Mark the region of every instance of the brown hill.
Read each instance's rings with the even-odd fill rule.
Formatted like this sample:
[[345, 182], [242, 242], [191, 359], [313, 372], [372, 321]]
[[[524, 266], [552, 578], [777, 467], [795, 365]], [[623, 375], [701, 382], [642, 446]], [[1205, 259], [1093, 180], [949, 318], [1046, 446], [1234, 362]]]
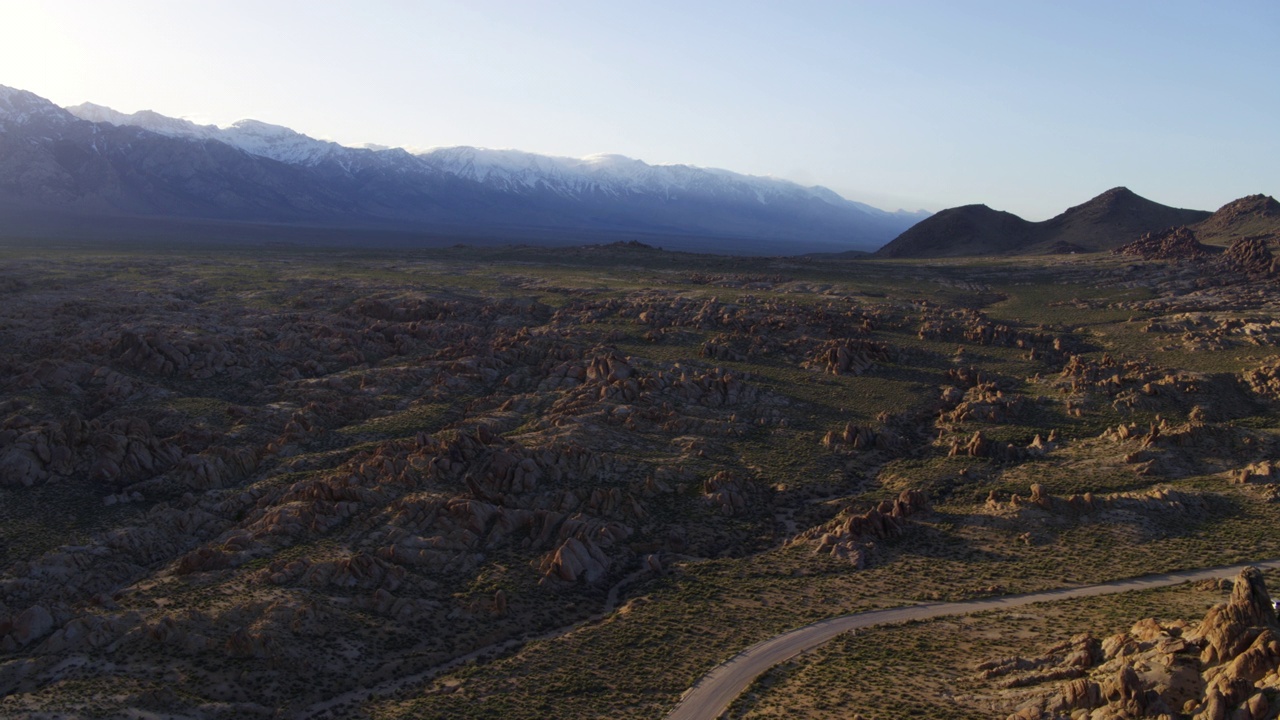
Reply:
[[1009, 253], [1025, 246], [1035, 225], [1011, 213], [994, 210], [985, 205], [978, 204], [946, 209], [910, 228], [875, 253], [878, 257], [897, 258], [930, 257], [950, 257]]
[[1111, 249], [1135, 239], [1145, 233], [1197, 222], [1210, 216], [1206, 211], [1182, 209], [1162, 205], [1146, 199], [1123, 187], [1116, 187], [1047, 221], [1036, 223], [1037, 243], [1027, 250], [1034, 252], [1057, 242], [1066, 242], [1093, 251]]
[[1194, 227], [1197, 236], [1203, 243], [1226, 246], [1238, 239], [1249, 238], [1258, 238], [1266, 240], [1280, 240], [1280, 204], [1274, 197], [1258, 194], [1244, 197], [1227, 204]]
[[1111, 249], [1132, 241], [1146, 233], [1198, 222], [1210, 216], [1208, 212], [1168, 207], [1141, 197], [1124, 187], [1117, 187], [1044, 222], [1030, 222], [1010, 213], [994, 211], [984, 205], [972, 205], [942, 211], [912, 227], [875, 254], [881, 257], [901, 258], [918, 257], [945, 257], [1056, 252], [1065, 247], [1087, 252]]

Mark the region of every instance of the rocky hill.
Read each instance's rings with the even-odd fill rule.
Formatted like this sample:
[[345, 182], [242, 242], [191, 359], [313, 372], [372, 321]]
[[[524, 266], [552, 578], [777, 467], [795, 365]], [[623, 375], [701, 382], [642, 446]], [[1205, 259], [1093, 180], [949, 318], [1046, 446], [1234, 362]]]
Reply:
[[943, 257], [1010, 253], [1026, 246], [1032, 236], [1034, 225], [1011, 213], [995, 210], [980, 204], [947, 209], [912, 227], [876, 253], [878, 257], [895, 258], [928, 257]]
[[1199, 221], [1207, 217], [1208, 212], [1169, 207], [1143, 198], [1124, 187], [1116, 187], [1043, 223], [1037, 223], [1037, 242], [1030, 251], [1050, 249], [1055, 244], [1064, 243], [1091, 251], [1110, 249], [1137, 238], [1144, 233]]
[[1115, 248], [1136, 239], [1145, 233], [1198, 222], [1210, 216], [1208, 212], [1168, 207], [1143, 198], [1124, 187], [1117, 187], [1043, 222], [1031, 222], [1009, 213], [995, 211], [983, 205], [971, 205], [942, 211], [912, 227], [876, 253], [879, 257], [896, 258], [948, 257], [1039, 253], [1090, 252]]
[[1280, 203], [1268, 196], [1253, 195], [1228, 203], [1208, 218], [1192, 226], [1180, 225], [1158, 232], [1144, 233], [1140, 239], [1111, 250], [1114, 254], [1137, 256], [1147, 259], [1182, 261], [1202, 261], [1214, 253], [1222, 252], [1217, 264], [1232, 271], [1243, 272], [1251, 275], [1271, 277], [1278, 272], [1269, 246], [1280, 240]]
[[1228, 245], [1235, 240], [1254, 237], [1273, 240], [1280, 239], [1280, 204], [1274, 197], [1258, 194], [1238, 199], [1225, 205], [1208, 218], [1193, 226], [1199, 240], [1208, 244]]

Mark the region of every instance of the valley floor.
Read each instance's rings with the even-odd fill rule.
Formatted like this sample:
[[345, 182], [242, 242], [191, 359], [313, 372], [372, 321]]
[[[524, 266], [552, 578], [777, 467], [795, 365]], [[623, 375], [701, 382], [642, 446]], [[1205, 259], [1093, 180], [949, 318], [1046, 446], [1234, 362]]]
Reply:
[[[704, 257], [627, 244], [556, 249], [507, 247], [391, 251], [74, 246], [49, 249], [0, 244], [0, 716], [120, 717], [147, 713], [193, 718], [664, 717], [703, 675], [755, 643], [830, 617], [921, 603], [960, 602], [1280, 557], [1280, 364], [1280, 301], [1275, 278], [1200, 262], [1092, 255], [932, 262]], [[765, 674], [729, 711], [733, 717], [1004, 717], [1026, 705], [975, 680], [983, 661], [1085, 631], [1127, 626], [1158, 601], [1201, 609], [1224, 594], [1217, 588], [1075, 600], [1034, 616], [1007, 611], [846, 634]]]

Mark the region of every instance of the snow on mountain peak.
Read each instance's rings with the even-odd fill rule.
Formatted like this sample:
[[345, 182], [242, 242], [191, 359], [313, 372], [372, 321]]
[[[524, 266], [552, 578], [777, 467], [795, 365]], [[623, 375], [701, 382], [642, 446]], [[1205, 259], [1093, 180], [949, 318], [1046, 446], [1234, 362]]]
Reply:
[[[768, 205], [777, 202], [816, 202], [875, 215], [891, 215], [870, 206], [850, 201], [823, 186], [807, 187], [777, 178], [745, 175], [725, 170], [680, 164], [652, 164], [616, 153], [601, 153], [579, 158], [542, 155], [510, 149], [495, 149], [464, 146], [434, 148], [414, 153], [382, 153], [393, 148], [369, 145], [354, 149], [332, 142], [315, 139], [282, 126], [246, 118], [227, 127], [201, 125], [147, 111], [127, 114], [87, 102], [66, 110], [84, 120], [139, 127], [163, 135], [222, 142], [248, 153], [294, 165], [311, 166], [330, 161], [348, 170], [368, 162], [397, 163], [397, 170], [440, 172], [464, 178], [509, 193], [552, 193], [566, 198], [644, 196], [666, 200], [704, 198]], [[0, 112], [6, 96], [0, 93]]]
[[317, 140], [285, 127], [251, 119], [241, 120], [225, 128], [214, 125], [199, 125], [187, 120], [170, 117], [148, 110], [127, 114], [96, 104], [85, 103], [66, 110], [77, 117], [93, 122], [105, 122], [120, 126], [134, 126], [166, 136], [220, 141], [250, 154], [266, 157], [290, 164], [313, 165], [337, 151], [346, 150], [335, 143]]
[[216, 138], [252, 154], [266, 157], [290, 164], [313, 165], [336, 153], [351, 150], [335, 143], [315, 139], [283, 126], [250, 119], [238, 121], [227, 128], [220, 129]]
[[581, 162], [591, 165], [600, 166], [629, 166], [648, 165], [642, 161], [618, 154], [608, 153], [598, 153], [581, 158]]
[[603, 153], [577, 158], [540, 155], [519, 151], [458, 146], [432, 149], [416, 155], [426, 164], [440, 171], [456, 175], [508, 191], [524, 192], [547, 191], [568, 197], [595, 194], [608, 196], [647, 195], [670, 200], [689, 196], [731, 198], [765, 204], [782, 199], [814, 199], [840, 207], [850, 203], [826, 188], [806, 188], [791, 182], [774, 178], [748, 176], [725, 170], [701, 168], [682, 164], [651, 164], [619, 154]]
[[104, 122], [116, 125], [124, 124], [128, 116], [111, 108], [88, 102], [79, 105], [67, 107], [66, 110], [80, 119], [95, 123]]
[[254, 137], [279, 141], [289, 141], [304, 140], [316, 143], [333, 144], [311, 138], [286, 127], [251, 119], [244, 119], [234, 123], [230, 126], [221, 130], [225, 133], [233, 133], [242, 137]]
[[47, 100], [27, 91], [0, 85], [0, 129], [19, 126], [37, 119], [63, 124], [69, 120], [65, 111]]
[[191, 138], [204, 140], [215, 139], [219, 129], [212, 125], [200, 125], [184, 119], [169, 117], [150, 110], [143, 110], [130, 114], [126, 114], [108, 107], [88, 102], [66, 108], [67, 112], [83, 120], [98, 123], [107, 123], [118, 126], [128, 126], [137, 127], [166, 136]]

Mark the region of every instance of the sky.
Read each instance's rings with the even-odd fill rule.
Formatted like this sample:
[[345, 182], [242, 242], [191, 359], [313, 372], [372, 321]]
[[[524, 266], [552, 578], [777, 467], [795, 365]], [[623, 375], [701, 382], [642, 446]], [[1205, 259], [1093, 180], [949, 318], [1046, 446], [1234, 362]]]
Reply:
[[469, 145], [575, 157], [613, 152], [655, 163], [683, 163], [827, 186], [847, 197], [888, 209], [931, 210], [978, 202], [1039, 221], [1120, 184], [1163, 204], [1211, 210], [1247, 193], [1280, 194], [1280, 2], [1035, 1], [693, 2], [361, 0], [218, 2], [0, 0], [0, 84], [28, 90], [64, 106], [90, 101], [130, 113], [142, 109], [222, 125], [250, 117], [349, 145], [371, 143], [412, 148]]

